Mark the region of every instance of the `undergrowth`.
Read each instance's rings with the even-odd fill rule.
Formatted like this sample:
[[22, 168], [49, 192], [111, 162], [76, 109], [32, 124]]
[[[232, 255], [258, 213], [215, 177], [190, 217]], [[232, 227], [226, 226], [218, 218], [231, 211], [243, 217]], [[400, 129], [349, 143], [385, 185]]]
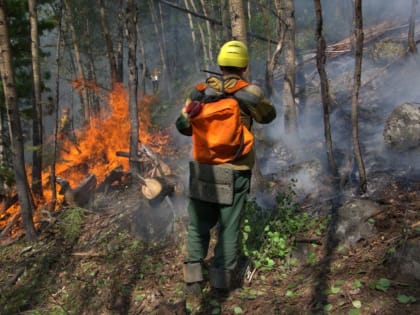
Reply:
[[276, 198], [276, 206], [271, 209], [265, 209], [259, 206], [254, 198], [249, 201], [246, 208], [242, 228], [242, 253], [251, 260], [254, 269], [270, 270], [276, 265], [276, 261], [280, 261], [289, 257], [296, 244], [295, 240], [297, 235], [303, 235], [307, 232], [317, 223], [317, 219], [311, 217], [306, 213], [301, 211], [298, 203], [294, 201], [295, 194], [291, 186], [287, 191], [278, 194]]

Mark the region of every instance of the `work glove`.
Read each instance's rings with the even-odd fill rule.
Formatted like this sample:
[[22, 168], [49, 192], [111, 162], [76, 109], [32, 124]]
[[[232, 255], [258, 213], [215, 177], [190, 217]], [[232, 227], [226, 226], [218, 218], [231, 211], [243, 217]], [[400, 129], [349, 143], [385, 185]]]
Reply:
[[196, 116], [201, 112], [202, 108], [202, 103], [198, 101], [192, 101], [185, 107], [185, 111], [188, 117], [191, 118], [195, 117]]

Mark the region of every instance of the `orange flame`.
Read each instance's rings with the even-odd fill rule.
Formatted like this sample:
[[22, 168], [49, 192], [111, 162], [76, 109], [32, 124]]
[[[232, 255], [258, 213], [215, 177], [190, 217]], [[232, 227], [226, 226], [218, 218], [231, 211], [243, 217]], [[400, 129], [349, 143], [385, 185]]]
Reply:
[[[98, 183], [103, 181], [110, 171], [121, 165], [126, 171], [129, 167], [128, 158], [115, 156], [117, 151], [128, 152], [130, 127], [127, 89], [121, 84], [115, 84], [113, 90], [107, 95], [110, 111], [104, 110], [97, 117], [93, 117], [87, 126], [75, 132], [76, 138], [74, 142], [65, 138], [60, 140], [60, 157], [56, 164], [56, 175], [65, 178], [73, 188], [80, 183], [88, 174], [94, 174], [97, 178]], [[143, 96], [138, 104], [139, 110], [140, 122], [139, 141], [147, 146], [157, 154], [171, 154], [168, 145], [171, 136], [163, 130], [154, 131], [151, 135], [152, 124], [150, 118], [150, 105], [157, 99], [149, 96]], [[0, 216], [0, 232], [8, 223], [7, 218], [12, 218], [19, 209], [18, 207], [11, 207]], [[52, 193], [49, 184], [45, 184], [44, 197], [47, 204], [52, 200]], [[43, 172], [43, 183], [49, 183], [50, 170]], [[40, 214], [35, 211], [34, 216], [36, 222]]]

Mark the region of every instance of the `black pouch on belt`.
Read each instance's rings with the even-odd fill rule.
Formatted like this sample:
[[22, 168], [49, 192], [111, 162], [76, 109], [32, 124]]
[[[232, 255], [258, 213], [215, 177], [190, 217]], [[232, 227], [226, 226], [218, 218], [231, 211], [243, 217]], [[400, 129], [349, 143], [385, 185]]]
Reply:
[[190, 198], [208, 202], [216, 203], [224, 205], [232, 205], [234, 192], [234, 173], [232, 169], [222, 167], [215, 165], [202, 164], [191, 160], [189, 164], [190, 168], [189, 192]]

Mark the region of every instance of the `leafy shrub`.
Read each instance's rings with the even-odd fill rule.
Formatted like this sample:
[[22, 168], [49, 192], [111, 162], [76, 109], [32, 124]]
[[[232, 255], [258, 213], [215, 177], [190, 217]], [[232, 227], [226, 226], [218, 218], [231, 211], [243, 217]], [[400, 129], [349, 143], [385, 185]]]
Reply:
[[251, 259], [256, 269], [260, 268], [266, 270], [272, 269], [275, 264], [275, 259], [283, 259], [289, 256], [295, 245], [295, 234], [307, 232], [315, 222], [307, 213], [300, 212], [299, 206], [294, 200], [295, 192], [290, 188], [286, 192], [278, 194], [276, 198], [277, 206], [273, 209], [264, 209], [259, 206], [255, 200], [250, 200], [247, 205], [242, 226], [242, 251], [244, 255]]

